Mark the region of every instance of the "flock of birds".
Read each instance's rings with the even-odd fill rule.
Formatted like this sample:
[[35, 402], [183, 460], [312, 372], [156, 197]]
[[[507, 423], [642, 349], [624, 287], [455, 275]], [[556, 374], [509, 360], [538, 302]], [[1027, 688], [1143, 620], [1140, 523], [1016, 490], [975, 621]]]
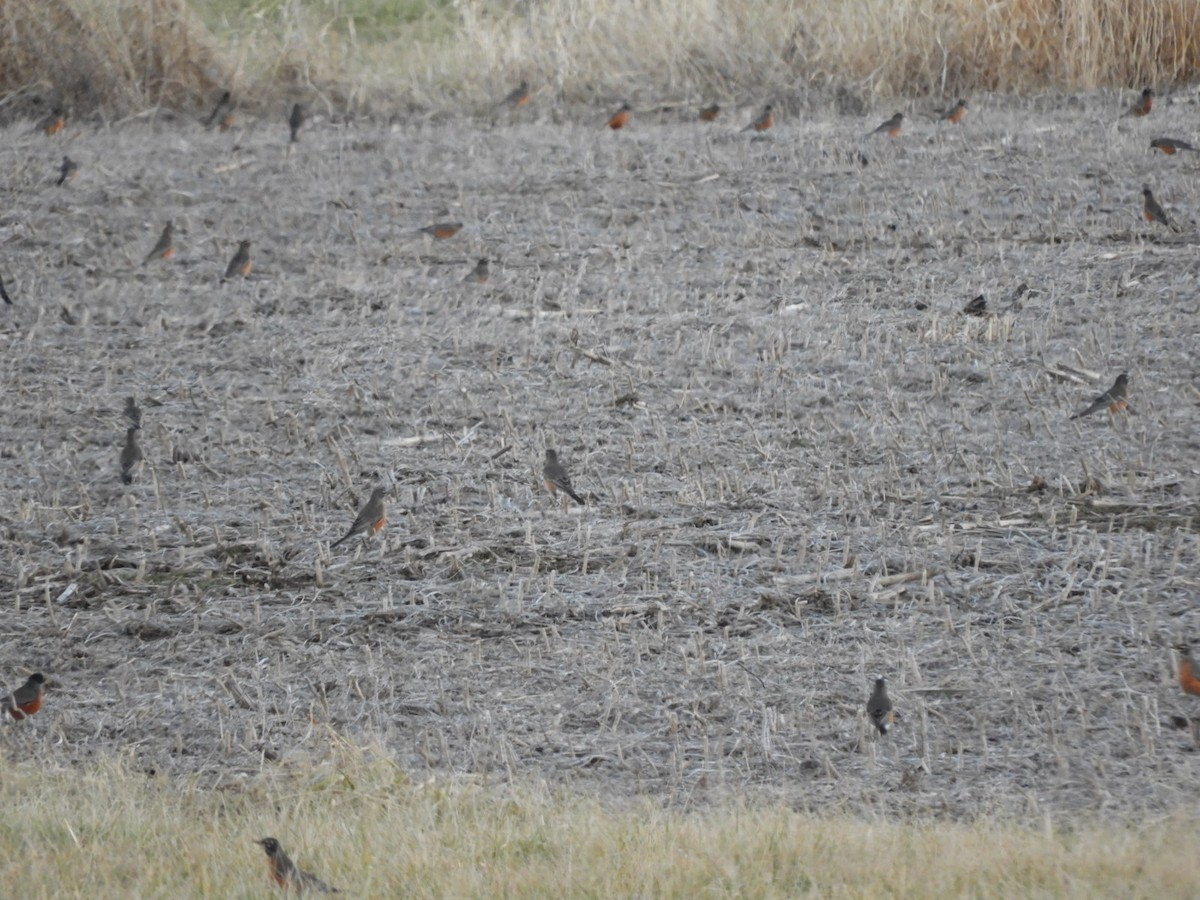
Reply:
[[[340, 891], [297, 866], [273, 836], [256, 841], [265, 849], [271, 879], [285, 891], [335, 893]], [[134, 397], [128, 397], [124, 411], [128, 426], [119, 459], [122, 483], [132, 485], [145, 459], [137, 437], [142, 428], [142, 411]], [[46, 681], [44, 674], [35, 671], [22, 686], [0, 700], [0, 708], [16, 720], [28, 719], [42, 708]], [[358, 535], [375, 536], [386, 524], [386, 488], [376, 486], [344, 535], [330, 545], [331, 549]], [[574, 488], [569, 474], [554, 449], [546, 449], [543, 467], [544, 488], [553, 496], [561, 492], [582, 506], [587, 502]], [[876, 680], [866, 704], [867, 719], [884, 736], [896, 717], [884, 677]], [[1112, 386], [1071, 419], [1108, 409], [1111, 414], [1134, 411], [1128, 405], [1128, 373], [1120, 373]], [[1185, 693], [1200, 696], [1200, 681], [1189, 645], [1177, 645], [1177, 682]], [[230, 91], [225, 91], [203, 125], [228, 131], [235, 124], [236, 108]], [[172, 258], [175, 252], [174, 225], [168, 221], [154, 246], [142, 261], [142, 265]], [[249, 240], [242, 240], [221, 281], [248, 276], [252, 269]], [[1144, 219], [1175, 229], [1147, 184], [1143, 186]], [[1168, 155], [1198, 151], [1189, 142], [1162, 136], [1151, 141], [1150, 148]], [[438, 241], [452, 238], [462, 230], [463, 222], [438, 222], [417, 230]], [[777, 121], [774, 106], [768, 103], [742, 131], [760, 133], [770, 130]], [[297, 142], [308, 117], [303, 105], [295, 103], [287, 120], [292, 145]], [[893, 138], [901, 137], [905, 116], [898, 111], [867, 135], [881, 134]], [[969, 104], [961, 98], [953, 106], [937, 111], [938, 120], [959, 125], [968, 114]], [[514, 109], [526, 106], [534, 95], [528, 82], [523, 82], [500, 103]], [[1151, 113], [1155, 91], [1147, 87], [1124, 116], [1145, 117]], [[618, 132], [630, 123], [634, 109], [626, 101], [606, 121], [607, 128]], [[66, 125], [66, 113], [57, 109], [38, 125], [48, 135], [58, 134]], [[59, 170], [58, 187], [79, 176], [79, 165], [68, 156], [64, 156]], [[489, 277], [489, 261], [482, 258], [464, 280], [485, 284]], [[723, 110], [715, 103], [698, 111], [698, 120], [716, 123]], [[191, 454], [183, 448], [174, 449], [172, 462], [191, 462]], [[8, 305], [14, 304], [0, 276], [0, 298]]]

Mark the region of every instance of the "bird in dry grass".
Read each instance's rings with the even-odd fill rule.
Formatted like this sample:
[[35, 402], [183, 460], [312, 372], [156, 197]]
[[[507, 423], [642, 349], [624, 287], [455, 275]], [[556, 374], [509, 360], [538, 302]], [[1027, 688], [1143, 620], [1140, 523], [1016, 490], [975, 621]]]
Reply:
[[763, 132], [767, 131], [773, 126], [775, 119], [772, 104], [767, 104], [763, 108], [759, 116], [745, 128], [742, 129], [743, 133], [748, 131]]
[[127, 430], [126, 440], [120, 455], [121, 477], [124, 484], [132, 484], [136, 473], [142, 463], [144, 458], [142, 450], [137, 439], [138, 428], [132, 427]]
[[56, 185], [62, 187], [66, 181], [75, 179], [78, 174], [78, 164], [65, 154], [60, 167], [60, 175]]
[[463, 227], [463, 222], [440, 222], [418, 229], [418, 231], [439, 240], [444, 240], [452, 237], [458, 234]]
[[1072, 420], [1088, 416], [1105, 408], [1112, 414], [1128, 409], [1128, 373], [1121, 373], [1117, 377], [1113, 385], [1105, 392], [1097, 397], [1085, 410], [1070, 417]]
[[1163, 137], [1154, 139], [1150, 143], [1150, 148], [1158, 150], [1167, 155], [1173, 155], [1179, 152], [1196, 152], [1196, 148], [1188, 142], [1176, 139]]
[[153, 249], [147, 254], [142, 263], [143, 267], [155, 259], [170, 260], [174, 255], [174, 228], [172, 222], [167, 222]]
[[306, 117], [303, 106], [299, 103], [295, 103], [292, 108], [288, 121], [290, 132], [290, 143], [297, 143], [299, 132], [305, 121]]
[[273, 881], [286, 893], [293, 891], [298, 895], [307, 892], [328, 893], [341, 893], [338, 889], [332, 887], [313, 874], [302, 870], [292, 861], [274, 837], [268, 837], [254, 842], [263, 846], [267, 856], [269, 873]]
[[0, 298], [8, 305], [13, 305], [13, 301], [7, 292], [2, 277], [0, 277]]
[[709, 122], [715, 122], [719, 116], [721, 109], [717, 103], [704, 108], [699, 111], [699, 117], [702, 121]]
[[522, 80], [519, 85], [506, 96], [500, 105], [504, 105], [515, 109], [525, 106], [529, 103], [531, 96], [531, 90], [528, 81]]
[[1143, 190], [1144, 203], [1143, 208], [1143, 216], [1149, 223], [1158, 222], [1172, 230], [1176, 230], [1174, 225], [1170, 222], [1161, 206], [1156, 200], [1149, 185], [1144, 185]]
[[1175, 648], [1179, 654], [1177, 665], [1177, 680], [1182, 690], [1186, 693], [1194, 695], [1200, 695], [1200, 680], [1195, 673], [1195, 665], [1190, 646], [1186, 644], [1181, 644]]
[[482, 258], [477, 263], [473, 270], [464, 278], [464, 281], [482, 284], [486, 284], [490, 278], [489, 265], [488, 259]]
[[626, 126], [630, 119], [632, 108], [628, 102], [624, 102], [621, 106], [607, 121], [607, 127], [614, 131], [619, 130]]
[[887, 120], [870, 133], [871, 135], [884, 133], [891, 137], [898, 137], [901, 133], [903, 120], [904, 116], [902, 112], [897, 112]]
[[137, 404], [136, 399], [131, 396], [127, 398], [123, 413], [132, 428], [140, 430], [142, 425], [142, 410]]
[[211, 129], [224, 114], [228, 114], [231, 110], [232, 106], [232, 96], [230, 91], [226, 90], [222, 94], [212, 112], [204, 123], [205, 129]]
[[955, 105], [940, 112], [940, 121], [947, 121], [953, 124], [959, 124], [964, 119], [968, 109], [968, 105], [965, 99], [960, 98]]
[[56, 108], [38, 123], [38, 128], [43, 131], [46, 135], [51, 136], [58, 134], [65, 128], [66, 118], [66, 113], [64, 109], [60, 108]]
[[371, 535], [377, 534], [386, 525], [386, 517], [384, 499], [386, 492], [386, 488], [375, 488], [367, 502], [359, 512], [346, 534], [331, 545], [331, 550], [352, 537], [369, 531]]
[[229, 263], [221, 282], [224, 282], [237, 276], [247, 277], [252, 269], [252, 262], [250, 256], [251, 240], [242, 240], [234, 256]]
[[1151, 87], [1146, 87], [1142, 92], [1137, 102], [1124, 113], [1122, 117], [1134, 116], [1135, 117], [1144, 117], [1150, 113], [1153, 105], [1154, 92]]
[[870, 721], [879, 731], [881, 735], [886, 735], [889, 727], [894, 720], [893, 704], [888, 695], [885, 679], [881, 677], [875, 681], [874, 688], [867, 702], [866, 708]]
[[545, 452], [545, 460], [543, 468], [543, 478], [546, 489], [553, 495], [561, 490], [577, 503], [585, 506], [585, 502], [574, 490], [569, 476], [565, 468], [559, 461], [556, 450], [548, 449]]
[[38, 712], [42, 706], [45, 678], [41, 673], [33, 673], [23, 685], [11, 694], [0, 699], [0, 707], [16, 720], [22, 720]]

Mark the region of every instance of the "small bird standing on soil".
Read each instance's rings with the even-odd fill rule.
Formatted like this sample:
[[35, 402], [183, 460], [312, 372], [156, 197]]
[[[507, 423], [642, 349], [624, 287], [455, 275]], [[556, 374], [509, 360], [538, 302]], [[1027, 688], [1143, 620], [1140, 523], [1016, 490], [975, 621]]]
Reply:
[[346, 534], [331, 545], [331, 549], [339, 545], [353, 536], [369, 531], [373, 535], [378, 533], [386, 523], [384, 498], [387, 492], [385, 488], [375, 488], [368, 501], [359, 512]]
[[22, 687], [0, 700], [0, 708], [6, 711], [16, 720], [22, 720], [40, 711], [44, 694], [45, 677], [40, 673], [33, 673]]
[[135, 398], [131, 396], [127, 398], [123, 413], [132, 428], [140, 430], [142, 425], [142, 410], [137, 404]]
[[341, 893], [338, 889], [332, 887], [311, 873], [301, 870], [289, 857], [274, 837], [268, 837], [254, 842], [262, 845], [267, 855], [270, 877], [286, 893], [294, 890], [298, 895], [312, 890], [321, 893]]
[[1177, 680], [1182, 690], [1186, 693], [1194, 695], [1200, 695], [1200, 678], [1197, 677], [1194, 666], [1194, 661], [1190, 646], [1186, 644], [1181, 644], [1175, 648], [1179, 654], [1177, 666]]
[[713, 104], [700, 110], [699, 117], [702, 121], [709, 122], [716, 121], [719, 116], [721, 109], [718, 104]]
[[624, 102], [621, 106], [607, 121], [607, 127], [614, 131], [619, 130], [626, 126], [630, 119], [632, 108], [628, 102]]
[[1134, 116], [1135, 117], [1143, 117], [1149, 114], [1151, 111], [1153, 103], [1154, 92], [1151, 87], [1146, 87], [1142, 92], [1137, 102], [1124, 113], [1122, 117]]
[[418, 231], [439, 240], [444, 240], [452, 237], [459, 233], [463, 227], [463, 222], [440, 222], [418, 229]]
[[1116, 379], [1113, 385], [1105, 392], [1097, 397], [1085, 410], [1070, 417], [1072, 420], [1088, 416], [1095, 412], [1106, 408], [1113, 414], [1128, 409], [1127, 395], [1128, 381], [1128, 373], [1121, 373]]
[[46, 135], [51, 136], [58, 134], [65, 128], [66, 116], [66, 111], [61, 108], [57, 107], [39, 123], [38, 128], [43, 131]]
[[580, 505], [586, 505], [585, 501], [577, 494], [573, 488], [570, 478], [564, 466], [559, 462], [556, 450], [549, 449], [545, 450], [545, 460], [543, 470], [543, 477], [546, 488], [552, 495], [561, 490]]
[[464, 279], [464, 281], [482, 284], [486, 284], [490, 277], [488, 259], [484, 258], [479, 260], [474, 268]]
[[297, 143], [299, 132], [304, 123], [306, 118], [304, 109], [300, 103], [295, 103], [292, 108], [288, 121], [290, 132], [290, 143]]
[[901, 133], [903, 120], [904, 116], [902, 112], [897, 112], [891, 117], [870, 133], [872, 135], [881, 133], [885, 133], [891, 137], [898, 137]]
[[527, 80], [522, 80], [518, 86], [506, 96], [500, 105], [508, 106], [513, 109], [523, 107], [529, 103], [531, 95], [530, 85]]
[[57, 182], [57, 186], [61, 187], [66, 181], [75, 179], [78, 174], [78, 164], [68, 156], [64, 155], [60, 168], [60, 176]]
[[136, 436], [139, 429], [131, 427], [127, 431], [126, 441], [120, 454], [121, 476], [124, 484], [132, 484], [136, 472], [142, 464], [144, 457]]
[[894, 721], [893, 706], [887, 692], [885, 679], [880, 676], [876, 681], [866, 706], [868, 715], [872, 723], [879, 731], [881, 735], [886, 735], [890, 724]]
[[941, 112], [940, 117], [940, 121], [947, 121], [953, 124], [959, 124], [965, 117], [968, 110], [968, 106], [965, 100], [960, 98], [955, 105]]
[[749, 131], [764, 132], [770, 129], [774, 123], [773, 105], [767, 103], [762, 110], [758, 118], [743, 129], [743, 133]]
[[170, 260], [174, 255], [174, 230], [172, 222], [167, 222], [157, 242], [144, 259], [142, 265], [145, 266], [155, 259]]
[[1196, 152], [1196, 148], [1188, 142], [1176, 139], [1168, 138], [1156, 138], [1150, 142], [1150, 148], [1158, 150], [1167, 155], [1173, 155], [1177, 152], [1182, 152], [1187, 151]]
[[252, 269], [252, 262], [250, 256], [251, 240], [242, 240], [234, 256], [229, 263], [222, 279], [222, 283], [238, 275], [245, 277], [249, 275]]
[[1161, 223], [1173, 231], [1178, 231], [1175, 225], [1169, 221], [1163, 209], [1153, 196], [1151, 189], [1148, 185], [1144, 185], [1143, 190], [1144, 203], [1143, 210], [1143, 215], [1146, 220], [1152, 223], [1156, 221]]
[[218, 121], [218, 119], [232, 107], [232, 99], [231, 92], [227, 90], [222, 94], [212, 112], [204, 124], [205, 129], [211, 129]]

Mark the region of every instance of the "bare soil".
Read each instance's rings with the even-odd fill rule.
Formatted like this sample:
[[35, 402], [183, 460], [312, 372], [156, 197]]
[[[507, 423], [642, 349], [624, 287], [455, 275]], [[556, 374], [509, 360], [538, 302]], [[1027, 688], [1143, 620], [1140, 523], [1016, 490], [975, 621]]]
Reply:
[[[713, 126], [680, 111], [639, 112], [620, 134], [601, 127], [610, 110], [532, 108], [510, 115], [341, 126], [318, 118], [289, 151], [286, 113], [221, 135], [188, 122], [134, 122], [101, 131], [78, 125], [51, 139], [25, 125], [5, 131], [1, 272], [16, 305], [0, 308], [5, 435], [0, 454], [2, 684], [13, 688], [35, 669], [51, 677], [43, 713], [0, 731], [0, 753], [73, 763], [119, 753], [141, 768], [221, 787], [320, 751], [333, 739], [382, 746], [409, 773], [545, 780], [617, 798], [651, 794], [672, 805], [738, 796], [812, 809], [909, 817], [1130, 817], [1175, 807], [1200, 789], [1200, 758], [1190, 731], [1171, 722], [1200, 712], [1172, 681], [1172, 644], [1200, 632], [1198, 284], [1196, 157], [1150, 154], [1153, 136], [1192, 138], [1193, 103], [1161, 104], [1147, 120], [1117, 120], [1125, 105], [1091, 97], [975, 105], [962, 126], [939, 125], [914, 108], [902, 138], [863, 137], [886, 117], [788, 116], [763, 137], [737, 133], [756, 110], [731, 111]], [[146, 468], [125, 487], [117, 463], [127, 395], [143, 405]], [[386, 530], [331, 549], [375, 484], [393, 486]], [[539, 477], [544, 447], [557, 448], [587, 506], [547, 496]], [[900, 721], [879, 739], [862, 711], [876, 676], [887, 676]], [[1069, 419], [1128, 370], [1132, 413]], [[1140, 219], [1144, 182], [1180, 224], [1176, 233]], [[140, 265], [167, 219], [177, 226], [176, 258]], [[220, 284], [241, 238], [253, 239], [251, 276]], [[415, 230], [447, 218], [467, 223], [455, 238], [435, 242]], [[493, 260], [489, 284], [463, 282], [480, 256]], [[64, 152], [80, 163], [78, 179], [54, 186]], [[981, 293], [985, 316], [962, 312]]]

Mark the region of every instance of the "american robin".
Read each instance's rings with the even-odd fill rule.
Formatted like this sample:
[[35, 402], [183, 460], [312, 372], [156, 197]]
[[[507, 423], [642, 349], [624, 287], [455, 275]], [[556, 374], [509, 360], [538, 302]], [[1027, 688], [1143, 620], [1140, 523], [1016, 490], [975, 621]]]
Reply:
[[1147, 115], [1151, 112], [1153, 102], [1154, 92], [1150, 87], [1146, 87], [1142, 92], [1137, 102], [1124, 113], [1123, 117], [1130, 116], [1143, 117]]
[[127, 398], [124, 410], [124, 415], [129, 422], [132, 428], [140, 430], [142, 423], [142, 410], [137, 404], [135, 398], [131, 396]]
[[174, 256], [173, 223], [167, 222], [155, 246], [144, 259], [142, 265], [145, 266], [155, 259], [169, 260]]
[[231, 108], [232, 104], [232, 99], [231, 92], [227, 90], [222, 94], [212, 112], [204, 124], [205, 129], [210, 129], [217, 123], [219, 118]]
[[585, 501], [574, 491], [570, 478], [564, 466], [559, 462], [556, 451], [548, 448], [545, 453], [545, 460], [543, 470], [544, 483], [548, 491], [553, 494], [560, 490], [565, 493], [580, 505], [586, 505]]
[[968, 109], [968, 105], [966, 101], [960, 98], [955, 105], [943, 111], [940, 116], [940, 121], [947, 121], [953, 124], [959, 124], [964, 119]]
[[1181, 140], [1169, 138], [1156, 138], [1150, 142], [1151, 149], [1155, 149], [1160, 151], [1167, 155], [1173, 155], [1177, 152], [1189, 151], [1196, 152], [1196, 148], [1189, 143]]
[[760, 132], [764, 132], [772, 127], [774, 123], [773, 105], [767, 103], [762, 110], [758, 118], [741, 130], [744, 132], [751, 131]]
[[299, 131], [305, 121], [305, 111], [300, 103], [295, 103], [292, 108], [288, 121], [290, 132], [290, 142], [294, 143], [298, 141], [298, 137]]
[[522, 80], [518, 86], [506, 96], [500, 105], [506, 105], [511, 108], [519, 108], [528, 104], [531, 96], [530, 86], [527, 80]]
[[226, 281], [238, 275], [245, 277], [249, 275], [252, 269], [252, 262], [250, 256], [251, 240], [241, 240], [238, 249], [228, 265], [222, 281]]
[[699, 117], [702, 121], [711, 122], [716, 121], [719, 116], [721, 109], [719, 105], [714, 104], [700, 110]]
[[64, 155], [60, 168], [60, 176], [56, 185], [61, 187], [67, 180], [74, 180], [78, 174], [78, 164], [68, 156]]
[[1186, 693], [1200, 696], [1200, 680], [1195, 673], [1194, 662], [1190, 647], [1187, 643], [1175, 647], [1179, 654], [1177, 666], [1177, 680], [1182, 690]]
[[331, 549], [354, 536], [369, 531], [372, 535], [378, 533], [386, 523], [384, 499], [386, 492], [386, 488], [375, 488], [367, 502], [360, 511], [346, 534], [331, 545]]
[[38, 127], [45, 132], [46, 135], [51, 136], [55, 135], [62, 131], [65, 126], [66, 118], [66, 111], [60, 108], [56, 108], [40, 122]]
[[448, 239], [456, 235], [463, 227], [463, 222], [441, 222], [420, 228], [419, 231], [440, 240]]
[[13, 301], [5, 288], [2, 277], [0, 277], [0, 298], [8, 305], [13, 305]]
[[23, 685], [11, 694], [0, 700], [0, 707], [6, 711], [16, 720], [21, 720], [33, 715], [40, 710], [43, 701], [45, 677], [40, 673], [33, 673]]
[[488, 259], [484, 258], [479, 260], [473, 270], [465, 277], [464, 281], [486, 284], [490, 277]]
[[1128, 408], [1127, 396], [1128, 378], [1128, 373], [1121, 373], [1116, 379], [1113, 385], [1105, 392], [1096, 398], [1085, 410], [1070, 417], [1072, 420], [1088, 416], [1095, 412], [1107, 408], [1113, 415]]
[[620, 108], [607, 120], [607, 127], [615, 131], [622, 129], [629, 121], [632, 108], [628, 102], [624, 102]]
[[299, 895], [307, 891], [323, 893], [341, 893], [338, 889], [332, 887], [314, 875], [300, 869], [289, 857], [274, 837], [268, 837], [254, 842], [263, 847], [267, 855], [270, 877], [286, 893], [293, 890]]
[[874, 688], [867, 702], [867, 713], [872, 723], [879, 731], [881, 735], [887, 734], [888, 727], [894, 720], [893, 706], [887, 692], [885, 679], [881, 677], [876, 680]]
[[1152, 223], [1156, 221], [1163, 224], [1174, 231], [1174, 227], [1168, 219], [1163, 209], [1155, 199], [1149, 185], [1144, 185], [1143, 190], [1144, 201], [1143, 216], [1147, 221]]
[[135, 473], [144, 459], [143, 453], [136, 436], [139, 428], [132, 427], [127, 430], [126, 440], [120, 455], [121, 475], [123, 483], [129, 484], [133, 482]]
[[889, 137], [898, 137], [901, 133], [903, 119], [904, 117], [902, 112], [897, 112], [890, 118], [884, 122], [872, 132], [870, 134], [886, 133]]

